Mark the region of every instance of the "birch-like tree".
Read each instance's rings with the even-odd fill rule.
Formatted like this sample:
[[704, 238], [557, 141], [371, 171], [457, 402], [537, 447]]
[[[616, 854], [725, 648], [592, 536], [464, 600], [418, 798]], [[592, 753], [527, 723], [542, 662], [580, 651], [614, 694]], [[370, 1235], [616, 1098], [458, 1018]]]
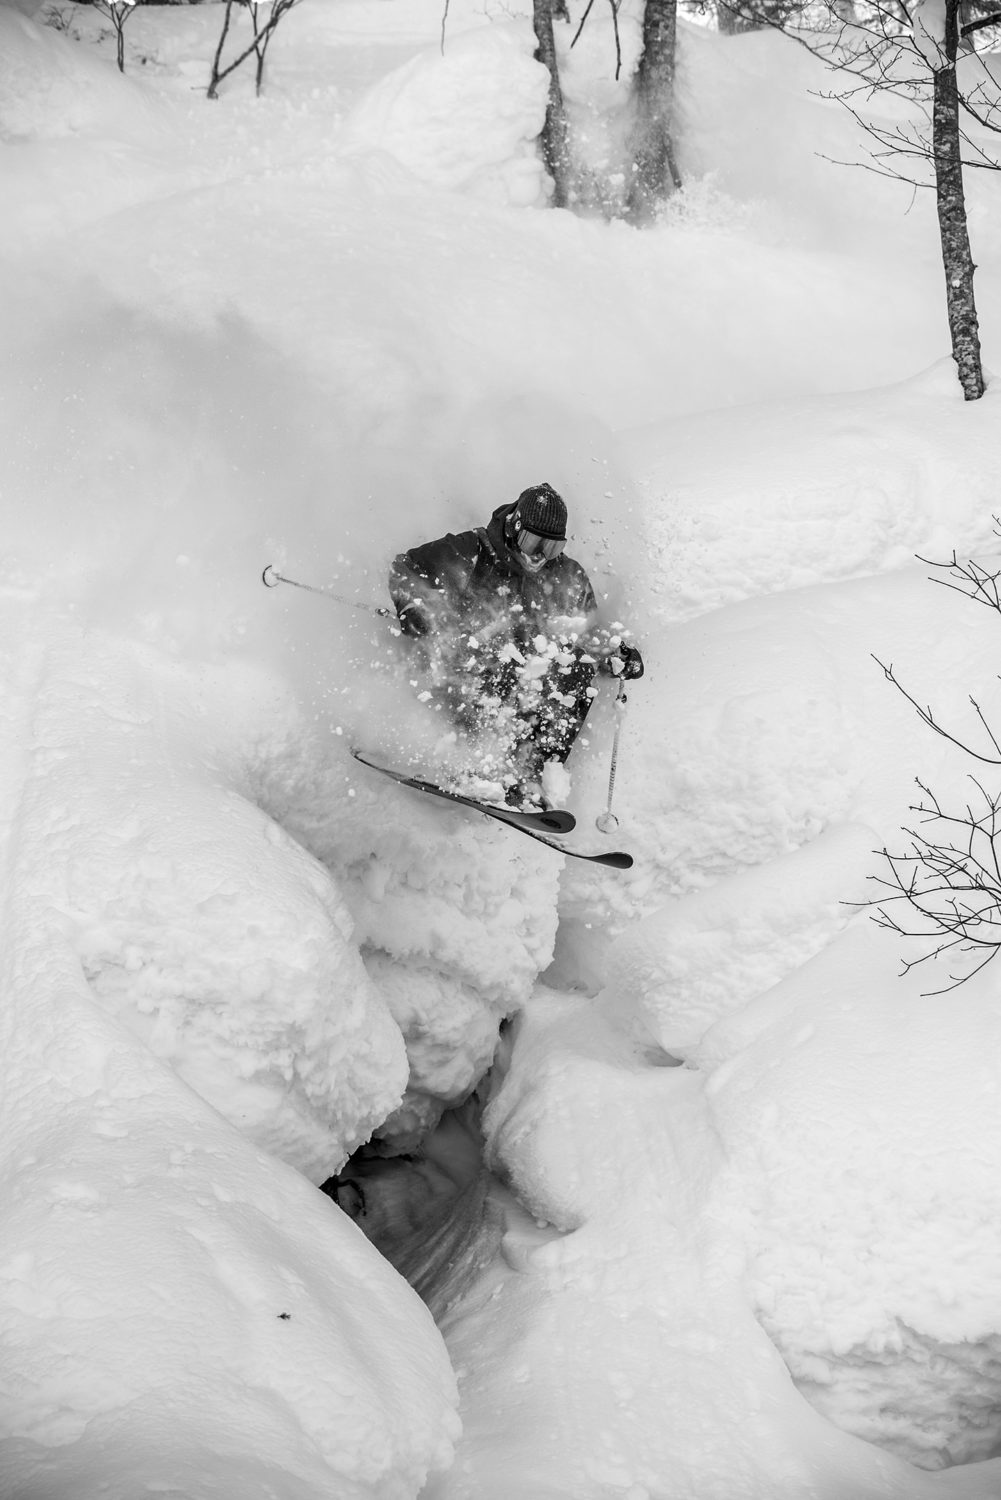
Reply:
[[125, 73], [124, 31], [125, 25], [135, 6], [137, 0], [94, 0], [96, 8], [111, 20], [116, 40], [116, 60], [119, 71]]
[[[213, 58], [207, 98], [217, 99], [219, 84], [253, 55], [255, 59], [255, 90], [258, 98], [262, 90], [266, 55], [277, 26], [299, 0], [231, 0], [225, 0], [221, 31]], [[227, 40], [233, 41], [231, 33], [235, 9], [249, 18], [251, 29], [251, 40], [244, 45], [236, 44], [236, 54], [227, 63], [223, 61]]]
[[[677, 0], [644, 0], [641, 54], [631, 82], [632, 127], [629, 133], [629, 157], [625, 164], [626, 190], [617, 203], [611, 193], [599, 195], [574, 156], [573, 137], [561, 86], [555, 23], [575, 26], [567, 45], [574, 47], [592, 14], [597, 0], [587, 0], [573, 22], [565, 0], [532, 0], [537, 59], [547, 68], [550, 80], [545, 123], [539, 140], [542, 156], [553, 182], [553, 206], [594, 208], [597, 198], [603, 211], [627, 217], [639, 224], [650, 222], [663, 202], [680, 184], [674, 146], [674, 109]], [[608, 0], [613, 22], [616, 78], [621, 74], [622, 58], [618, 26], [620, 0]]]
[[985, 391], [974, 288], [974, 265], [969, 236], [964, 184], [960, 97], [957, 74], [960, 34], [960, 0], [919, 0], [914, 19], [913, 33], [916, 46], [926, 61], [933, 78], [932, 145], [938, 220], [945, 277], [947, 312], [953, 355], [966, 400], [978, 399]]
[[675, 160], [673, 131], [676, 63], [677, 0], [646, 0], [643, 21], [643, 45], [635, 80], [636, 120], [632, 140], [632, 172], [628, 203], [629, 216], [637, 223], [650, 222], [667, 197], [682, 184]]
[[542, 158], [553, 183], [552, 206], [567, 207], [572, 198], [573, 170], [570, 151], [568, 122], [560, 79], [554, 28], [554, 19], [570, 22], [565, 0], [533, 0], [533, 23], [537, 46], [534, 57], [546, 67], [549, 77], [549, 87], [544, 125], [539, 139]]
[[[775, 11], [776, 0], [726, 0], [747, 17], [784, 30], [830, 66], [838, 80], [825, 96], [845, 106], [870, 141], [869, 160], [854, 164], [935, 192], [951, 349], [965, 398], [978, 400], [984, 389], [974, 282], [975, 265], [970, 244], [964, 177], [967, 170], [1001, 170], [1001, 161], [991, 145], [995, 136], [1001, 151], [1001, 92], [991, 72], [973, 54], [971, 36], [987, 27], [1001, 25], [1001, 4], [994, 0], [917, 0], [907, 9], [904, 0], [854, 0], [850, 12], [844, 11], [845, 0], [801, 0], [783, 16]], [[897, 105], [889, 121], [878, 113], [883, 94], [908, 105], [903, 118]]]

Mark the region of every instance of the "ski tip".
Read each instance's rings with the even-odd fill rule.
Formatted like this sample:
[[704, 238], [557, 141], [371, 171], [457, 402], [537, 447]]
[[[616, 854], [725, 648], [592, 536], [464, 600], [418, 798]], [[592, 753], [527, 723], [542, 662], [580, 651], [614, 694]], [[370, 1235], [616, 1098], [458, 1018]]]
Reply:
[[619, 870], [627, 870], [633, 867], [634, 861], [633, 856], [623, 851], [618, 851], [597, 856], [597, 861], [605, 866]]

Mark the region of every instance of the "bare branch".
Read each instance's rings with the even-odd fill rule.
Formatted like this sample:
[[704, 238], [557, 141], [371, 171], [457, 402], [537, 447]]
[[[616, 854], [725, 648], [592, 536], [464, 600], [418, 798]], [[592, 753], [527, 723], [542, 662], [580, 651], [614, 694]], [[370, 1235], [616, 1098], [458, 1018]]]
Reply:
[[952, 574], [957, 581], [951, 581], [945, 578], [929, 578], [931, 582], [953, 589], [974, 601], [1001, 613], [1001, 592], [997, 581], [1001, 576], [1001, 569], [992, 573], [983, 568], [972, 559], [961, 565], [954, 550], [950, 561], [939, 562], [918, 556], [918, 560], [924, 564]]
[[[950, 984], [925, 993], [943, 994], [978, 974], [1001, 950], [1001, 793], [990, 791], [983, 781], [973, 774], [968, 778], [974, 793], [959, 811], [949, 811], [930, 787], [916, 779], [920, 795], [909, 811], [918, 819], [916, 826], [902, 828], [908, 844], [898, 853], [883, 847], [884, 874], [869, 877], [879, 893], [870, 900], [858, 904], [870, 907], [874, 922], [904, 938], [932, 944], [918, 958], [904, 960], [903, 973], [929, 960], [950, 956]], [[971, 559], [962, 563], [954, 549], [950, 558], [940, 561], [919, 557], [919, 561], [947, 576], [929, 579], [1001, 614], [1001, 569], [992, 571]], [[921, 704], [897, 679], [893, 666], [874, 658], [888, 681], [908, 700], [924, 724], [981, 763], [1001, 766], [1001, 738], [994, 731], [977, 698], [968, 698], [993, 753], [978, 751], [938, 723], [932, 708]]]
[[588, 0], [588, 3], [575, 33], [570, 43], [571, 48], [575, 47], [581, 35], [587, 20], [589, 17], [594, 4], [594, 0]]
[[921, 720], [938, 734], [984, 764], [1001, 765], [1001, 745], [990, 728], [978, 703], [971, 695], [970, 701], [996, 752], [992, 755], [984, 754], [976, 750], [937, 722], [930, 706], [922, 706], [914, 696], [906, 690], [896, 677], [892, 664], [888, 666], [873, 654], [873, 659], [880, 667], [888, 681], [911, 703]]
[[[226, 0], [222, 29], [213, 59], [211, 76], [207, 96], [213, 99], [218, 97], [218, 85], [254, 53], [257, 59], [256, 80], [257, 93], [260, 95], [265, 56], [274, 32], [284, 15], [296, 4], [299, 0], [273, 0], [270, 15], [262, 27], [258, 29], [258, 0]], [[230, 26], [233, 3], [238, 3], [246, 9], [251, 20], [252, 40], [224, 69], [220, 67], [224, 45]]]
[[947, 813], [933, 793], [918, 780], [922, 799], [911, 809], [920, 815], [928, 832], [904, 828], [910, 844], [902, 851], [879, 850], [888, 873], [869, 877], [881, 893], [860, 905], [871, 907], [874, 922], [904, 938], [931, 941], [933, 945], [917, 958], [904, 960], [904, 971], [947, 953], [964, 957], [978, 955], [975, 965], [950, 974], [950, 985], [928, 993], [941, 993], [956, 987], [984, 967], [1001, 949], [1001, 851], [997, 848], [1001, 826], [1001, 795], [990, 794], [980, 781], [970, 778], [977, 795], [961, 812]]
[[622, 56], [621, 39], [619, 27], [619, 6], [620, 0], [609, 0], [612, 15], [616, 57], [615, 80], [620, 80], [622, 66]]
[[1001, 9], [977, 20], [966, 24], [960, 28], [960, 36], [965, 38], [983, 29], [994, 26], [1001, 25]]

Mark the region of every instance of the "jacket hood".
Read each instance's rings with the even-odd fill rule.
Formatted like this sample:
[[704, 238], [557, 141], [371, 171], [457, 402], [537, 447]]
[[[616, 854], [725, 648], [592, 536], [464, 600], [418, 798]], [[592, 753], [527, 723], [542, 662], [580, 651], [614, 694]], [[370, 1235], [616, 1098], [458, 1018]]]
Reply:
[[505, 534], [505, 523], [507, 518], [516, 509], [517, 501], [499, 505], [494, 511], [486, 529], [487, 535], [497, 554], [515, 571], [519, 566], [512, 550], [508, 544]]

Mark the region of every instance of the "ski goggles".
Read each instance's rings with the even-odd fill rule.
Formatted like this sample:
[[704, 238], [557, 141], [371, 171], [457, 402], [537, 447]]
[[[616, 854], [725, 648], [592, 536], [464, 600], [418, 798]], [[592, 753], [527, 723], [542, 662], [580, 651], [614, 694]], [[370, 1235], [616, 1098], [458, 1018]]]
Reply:
[[540, 555], [547, 560], [552, 560], [562, 553], [566, 544], [565, 538], [557, 538], [545, 537], [523, 528], [518, 528], [515, 534], [517, 547], [525, 557], [535, 557]]

